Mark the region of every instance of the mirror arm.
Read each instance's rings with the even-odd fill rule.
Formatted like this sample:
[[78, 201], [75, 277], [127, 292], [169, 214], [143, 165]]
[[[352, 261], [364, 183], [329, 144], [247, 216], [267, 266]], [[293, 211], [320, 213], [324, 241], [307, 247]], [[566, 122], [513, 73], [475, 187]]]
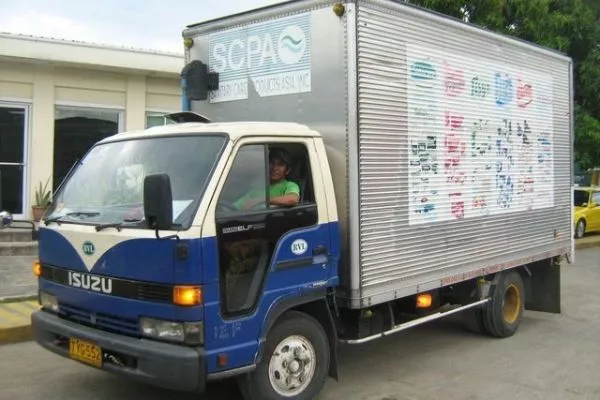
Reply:
[[163, 237], [160, 237], [159, 233], [159, 229], [155, 229], [156, 240], [157, 239], [161, 240], [172, 239], [176, 239], [179, 243], [180, 239], [177, 232], [176, 234]]

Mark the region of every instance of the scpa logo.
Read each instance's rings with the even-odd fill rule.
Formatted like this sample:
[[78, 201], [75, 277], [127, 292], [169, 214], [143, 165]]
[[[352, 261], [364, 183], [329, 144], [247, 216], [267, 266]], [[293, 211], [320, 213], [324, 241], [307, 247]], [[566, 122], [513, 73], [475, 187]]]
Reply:
[[311, 92], [311, 13], [282, 18], [209, 34], [209, 64], [210, 70], [219, 74], [219, 88], [211, 92], [210, 103], [248, 99], [252, 86], [259, 97], [268, 97]]
[[250, 35], [246, 38], [240, 37], [214, 44], [212, 51], [212, 57], [214, 61], [211, 66], [215, 72], [221, 73], [231, 71], [249, 70], [255, 68], [261, 68], [281, 62], [286, 65], [292, 65], [298, 63], [305, 54], [307, 45], [304, 30], [295, 24], [283, 29], [278, 37], [269, 32], [262, 34]]
[[89, 241], [87, 241], [83, 243], [82, 248], [83, 253], [89, 256], [93, 255], [95, 252], [95, 247], [93, 243]]

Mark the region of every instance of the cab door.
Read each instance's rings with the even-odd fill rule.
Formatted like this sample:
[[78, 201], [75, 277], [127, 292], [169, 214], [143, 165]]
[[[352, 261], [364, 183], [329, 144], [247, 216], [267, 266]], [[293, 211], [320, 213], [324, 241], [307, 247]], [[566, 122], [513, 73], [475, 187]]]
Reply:
[[[204, 230], [212, 223], [216, 234], [214, 240], [206, 242], [204, 252], [206, 269], [213, 269], [207, 275], [212, 281], [205, 284], [206, 347], [209, 355], [207, 368], [211, 372], [247, 365], [253, 362], [258, 346], [257, 340], [267, 313], [274, 304], [286, 298], [325, 286], [332, 275], [332, 267], [330, 226], [327, 220], [327, 203], [315, 199], [325, 198], [322, 181], [319, 176], [317, 157], [312, 138], [276, 142], [258, 139], [248, 139], [237, 143], [206, 220]], [[300, 190], [298, 204], [287, 207], [271, 206], [269, 153], [275, 148], [287, 150], [292, 162], [285, 178]], [[240, 199], [253, 192], [253, 208], [240, 209]], [[215, 357], [220, 351], [228, 354], [229, 365], [219, 365]], [[213, 258], [213, 267], [208, 265]]]

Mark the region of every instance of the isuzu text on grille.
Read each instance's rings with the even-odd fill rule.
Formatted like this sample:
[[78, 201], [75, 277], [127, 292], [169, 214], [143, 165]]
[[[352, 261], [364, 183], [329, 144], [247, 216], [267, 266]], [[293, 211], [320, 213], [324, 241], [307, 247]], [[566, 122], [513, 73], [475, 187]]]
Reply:
[[112, 293], [112, 279], [83, 273], [69, 271], [68, 282], [69, 285], [75, 287], [108, 294]]

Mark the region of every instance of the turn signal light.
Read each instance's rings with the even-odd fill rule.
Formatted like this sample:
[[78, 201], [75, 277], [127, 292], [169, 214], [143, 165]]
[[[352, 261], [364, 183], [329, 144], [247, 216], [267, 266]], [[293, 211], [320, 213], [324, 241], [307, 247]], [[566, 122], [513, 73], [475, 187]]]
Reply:
[[191, 306], [198, 305], [202, 303], [202, 291], [201, 287], [197, 286], [175, 286], [173, 293], [173, 300], [174, 304], [184, 306]]
[[219, 367], [226, 367], [228, 363], [228, 357], [227, 353], [221, 353], [223, 354], [218, 354], [217, 358]]
[[33, 262], [33, 272], [36, 277], [40, 277], [42, 271], [41, 264], [38, 259]]
[[427, 293], [423, 293], [425, 294], [419, 294], [416, 299], [416, 307], [419, 308], [427, 308], [431, 307], [432, 303], [432, 298], [431, 294]]

